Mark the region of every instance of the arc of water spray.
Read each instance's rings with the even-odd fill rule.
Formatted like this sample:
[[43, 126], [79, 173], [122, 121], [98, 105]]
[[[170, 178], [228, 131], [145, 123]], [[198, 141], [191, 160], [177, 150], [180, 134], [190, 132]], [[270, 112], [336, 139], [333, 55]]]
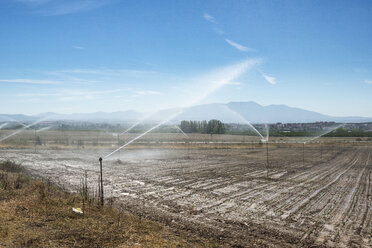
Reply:
[[51, 116], [47, 117], [46, 117], [39, 120], [29, 125], [26, 125], [22, 128], [21, 128], [9, 135], [0, 139], [0, 142], [2, 142], [7, 139], [23, 131], [28, 128], [30, 128], [35, 125], [36, 125], [41, 122], [49, 118], [51, 118]]
[[226, 77], [222, 79], [214, 79], [209, 86], [206, 92], [205, 92], [189, 104], [185, 108], [178, 112], [174, 114], [166, 120], [156, 125], [128, 142], [105, 156], [104, 158], [108, 157], [127, 146], [136, 140], [142, 137], [148, 133], [173, 119], [198, 102], [204, 99], [208, 96], [213, 92], [225, 85], [235, 78], [243, 74], [246, 70], [255, 65], [260, 61], [254, 60], [247, 60], [232, 66], [225, 68], [217, 75]]
[[54, 126], [50, 125], [52, 126], [49, 126], [36, 130], [37, 134], [39, 132], [45, 131], [52, 128]]
[[180, 131], [186, 138], [190, 138], [189, 137], [178, 125], [176, 125], [172, 122], [170, 122], [171, 125], [175, 125], [173, 126]]
[[347, 123], [344, 123], [340, 125], [334, 128], [333, 128], [330, 130], [326, 132], [322, 133], [322, 134], [312, 138], [303, 142], [305, 144], [321, 137], [324, 135], [325, 135], [332, 132], [337, 129], [345, 125]]
[[6, 118], [19, 124], [23, 126], [24, 127], [25, 127], [27, 126], [23, 123], [13, 118], [6, 116]]
[[270, 126], [267, 124], [265, 124], [266, 130], [266, 142], [269, 142], [269, 132]]
[[154, 126], [138, 136], [127, 142], [127, 143], [108, 154], [103, 158], [105, 158], [109, 157], [115, 153], [120, 150], [137, 140], [144, 136], [155, 129], [163, 125], [171, 120], [183, 112], [184, 111], [181, 111], [173, 115], [168, 119]]
[[176, 125], [175, 127], [180, 131], [181, 131], [181, 132], [185, 137], [189, 138], [189, 137], [180, 127]]
[[119, 136], [128, 132], [141, 123], [143, 120], [141, 120], [137, 122], [121, 133], [120, 132]]
[[153, 115], [155, 114], [153, 113], [151, 113], [147, 115], [142, 118], [131, 126], [121, 133], [120, 132], [119, 136], [128, 132], [134, 128], [147, 119]]
[[3, 123], [0, 125], [0, 129], [1, 129], [7, 125], [9, 124], [7, 123]]
[[269, 177], [269, 139], [269, 126], [266, 124], [265, 123], [266, 129], [266, 138], [264, 138], [262, 134], [248, 121], [240, 114], [235, 111], [230, 109], [228, 106], [224, 106], [225, 108], [238, 117], [243, 121], [250, 127], [260, 136], [262, 141], [266, 143], [266, 167], [267, 175], [265, 176]]
[[237, 112], [233, 110], [227, 106], [224, 105], [225, 108], [240, 119], [246, 124], [255, 132], [260, 136], [262, 140], [266, 140], [265, 139], [261, 133], [247, 120], [240, 114]]

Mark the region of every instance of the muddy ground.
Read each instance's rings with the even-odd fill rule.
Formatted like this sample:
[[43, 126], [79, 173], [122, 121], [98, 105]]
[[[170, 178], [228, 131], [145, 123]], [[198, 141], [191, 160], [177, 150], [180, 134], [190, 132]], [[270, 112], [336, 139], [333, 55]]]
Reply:
[[[345, 146], [328, 144], [327, 146], [314, 145], [305, 147], [304, 162], [302, 146], [273, 146], [269, 148], [269, 178], [266, 169], [266, 146], [256, 147], [250, 145], [228, 148], [214, 148], [190, 146], [177, 147], [177, 149], [135, 148], [124, 150], [103, 161], [105, 197], [113, 197], [115, 203], [127, 210], [144, 217], [161, 221], [196, 239], [202, 237], [215, 239], [225, 247], [371, 247], [372, 221], [372, 199], [371, 179], [372, 167], [371, 146], [354, 144]], [[98, 157], [109, 153], [112, 149], [103, 150], [87, 149], [45, 149], [0, 149], [0, 160], [9, 159], [24, 165], [33, 173], [49, 179], [72, 190], [77, 190], [84, 175], [84, 171], [88, 171], [88, 180], [92, 191], [97, 191], [98, 171]]]

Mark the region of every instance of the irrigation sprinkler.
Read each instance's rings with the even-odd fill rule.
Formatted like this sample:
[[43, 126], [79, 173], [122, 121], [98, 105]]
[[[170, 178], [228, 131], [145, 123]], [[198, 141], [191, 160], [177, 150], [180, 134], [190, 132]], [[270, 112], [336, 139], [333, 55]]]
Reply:
[[19, 124], [24, 127], [26, 127], [28, 126], [23, 123], [15, 119], [10, 117], [5, 117], [11, 121], [15, 122]]
[[[247, 120], [242, 116], [242, 115], [226, 106], [224, 106], [226, 110], [227, 110], [237, 117], [250, 127], [254, 132], [258, 134], [261, 139], [261, 141], [266, 143], [267, 157], [267, 176], [269, 173], [269, 166], [268, 151], [269, 133], [269, 127], [266, 123], [265, 125], [267, 129], [266, 130], [266, 138]], [[254, 143], [252, 143], [252, 149], [254, 149]]]
[[[255, 132], [260, 136], [262, 142], [266, 143], [266, 160], [267, 174], [267, 178], [269, 174], [269, 150], [268, 146], [269, 138], [269, 125], [265, 124], [266, 128], [266, 138], [247, 120], [242, 116], [242, 115], [226, 106], [224, 106], [226, 110], [227, 110], [233, 114], [244, 122]], [[253, 142], [252, 145], [253, 147]]]
[[[313, 141], [325, 135], [330, 133], [339, 128], [345, 125], [345, 123], [342, 124], [337, 126], [317, 136], [310, 139], [304, 141], [303, 144], [303, 166], [305, 163], [305, 145], [308, 141], [309, 142]], [[322, 148], [321, 146], [321, 159], [323, 154]]]
[[265, 139], [261, 133], [247, 120], [242, 116], [242, 115], [226, 106], [224, 106], [225, 109], [230, 112], [238, 118], [242, 120], [246, 124], [255, 132], [259, 135], [262, 140], [264, 140]]
[[174, 114], [166, 120], [161, 122], [154, 126], [149, 129], [141, 134], [132, 139], [123, 145], [113, 151], [105, 156], [103, 157], [106, 158], [107, 158], [114, 154], [120, 150], [124, 148], [132, 143], [137, 140], [144, 136], [155, 129], [163, 125], [173, 119], [177, 116], [183, 112], [184, 111], [180, 111]]
[[188, 139], [189, 139], [189, 137], [179, 126], [175, 125], [176, 128]]
[[[212, 93], [231, 82], [231, 81], [240, 76], [255, 65], [258, 62], [255, 60], [246, 60], [240, 63], [239, 63], [232, 66], [226, 67], [219, 70], [223, 74], [219, 74], [219, 78], [217, 81], [215, 78], [216, 73], [213, 74], [213, 78], [208, 77], [202, 80], [206, 80], [210, 81], [209, 86], [205, 92], [201, 92], [195, 99], [191, 99], [191, 101], [179, 111], [175, 113], [165, 120], [161, 122], [150, 128], [146, 131], [134, 138], [130, 140], [125, 144], [121, 146], [105, 156], [104, 158], [109, 157], [118, 151], [122, 149], [139, 139], [153, 130], [172, 120], [181, 114], [186, 110], [190, 108], [206, 98]], [[132, 125], [134, 126], [138, 124]]]
[[40, 135], [38, 140], [37, 135], [37, 133], [47, 130], [53, 127], [53, 125], [51, 125], [37, 130], [36, 131], [36, 127], [34, 128], [35, 142], [35, 152], [36, 154], [36, 149], [37, 145], [41, 145]]
[[103, 180], [102, 173], [103, 175], [102, 170], [102, 157], [99, 158], [100, 166], [100, 200], [102, 208], [104, 205], [104, 197], [103, 192], [104, 194], [103, 187]]

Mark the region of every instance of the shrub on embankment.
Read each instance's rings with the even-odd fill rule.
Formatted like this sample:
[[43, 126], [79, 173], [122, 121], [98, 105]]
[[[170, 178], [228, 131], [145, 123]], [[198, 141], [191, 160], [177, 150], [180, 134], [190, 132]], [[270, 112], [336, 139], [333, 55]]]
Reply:
[[83, 215], [72, 211], [72, 207], [82, 207], [83, 200], [81, 195], [69, 193], [50, 183], [34, 179], [26, 174], [21, 166], [9, 161], [0, 162], [0, 247], [191, 247], [208, 247], [208, 244], [197, 242], [190, 243], [177, 235], [168, 228], [158, 223], [142, 219], [136, 216], [122, 212], [109, 206], [101, 208], [94, 202], [85, 201]]

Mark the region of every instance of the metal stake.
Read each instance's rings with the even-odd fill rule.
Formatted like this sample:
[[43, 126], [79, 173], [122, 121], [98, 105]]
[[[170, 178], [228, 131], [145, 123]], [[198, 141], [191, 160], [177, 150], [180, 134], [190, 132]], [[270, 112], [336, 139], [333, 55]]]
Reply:
[[[119, 148], [120, 146], [120, 142], [119, 135], [120, 135], [118, 132], [117, 137], [117, 142]], [[120, 150], [118, 151], [119, 153], [119, 158], [120, 156]]]
[[268, 141], [266, 141], [266, 151], [267, 165], [267, 177], [269, 177], [269, 154]]
[[303, 143], [303, 166], [305, 163], [305, 143]]
[[35, 142], [34, 147], [34, 151], [36, 154], [37, 137], [36, 134], [36, 127], [34, 130]]
[[100, 198], [101, 202], [101, 206], [105, 205], [104, 204], [104, 200], [103, 189], [103, 184], [102, 169], [102, 159], [100, 156], [99, 160], [100, 164], [100, 181], [101, 199]]

